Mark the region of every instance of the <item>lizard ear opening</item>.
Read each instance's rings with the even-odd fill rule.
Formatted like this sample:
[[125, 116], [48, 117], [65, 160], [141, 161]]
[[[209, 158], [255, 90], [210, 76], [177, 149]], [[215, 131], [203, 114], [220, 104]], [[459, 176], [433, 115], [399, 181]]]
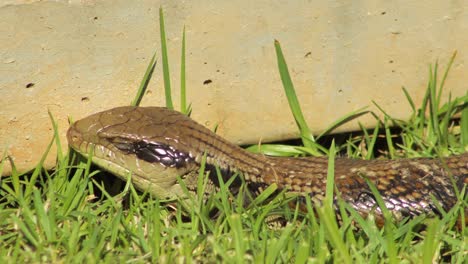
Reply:
[[119, 138], [113, 138], [110, 142], [118, 149], [128, 154], [135, 154], [138, 159], [151, 163], [159, 163], [166, 167], [172, 167], [179, 168], [184, 166], [189, 161], [190, 157], [189, 153], [181, 152], [176, 150], [171, 146], [166, 144], [155, 142], [148, 142], [143, 140], [137, 141], [131, 141], [127, 139]]
[[109, 141], [113, 145], [118, 149], [126, 154], [134, 154], [135, 152], [134, 143], [135, 142], [127, 138], [121, 137], [112, 137], [114, 138], [110, 138]]

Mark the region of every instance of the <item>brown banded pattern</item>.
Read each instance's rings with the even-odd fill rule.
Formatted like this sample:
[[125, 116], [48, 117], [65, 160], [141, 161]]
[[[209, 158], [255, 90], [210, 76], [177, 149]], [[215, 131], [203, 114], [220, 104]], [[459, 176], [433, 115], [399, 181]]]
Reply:
[[[165, 198], [183, 195], [176, 178], [181, 175], [190, 191], [196, 191], [196, 180], [202, 159], [205, 154], [207, 168], [213, 173], [215, 166], [219, 167], [225, 180], [237, 173], [241, 174], [249, 187], [255, 190], [275, 183], [281, 189], [286, 189], [303, 197], [308, 196], [318, 204], [324, 199], [328, 165], [328, 159], [323, 157], [306, 157], [294, 158], [272, 157], [251, 153], [227, 141], [186, 116], [171, 110], [159, 107], [133, 107], [127, 106], [112, 109], [92, 115], [76, 122], [70, 128], [67, 135], [70, 146], [87, 157], [92, 151], [93, 162], [125, 180], [131, 172], [133, 182], [138, 189], [148, 191], [157, 197]], [[445, 210], [449, 210], [457, 200], [456, 189], [462, 190], [464, 185], [468, 184], [468, 153], [442, 158], [425, 158], [390, 160], [362, 160], [342, 158], [335, 158], [335, 185], [341, 197], [364, 216], [374, 211], [378, 216], [381, 212], [367, 183], [366, 178], [378, 189], [387, 207], [397, 219], [423, 214], [439, 214], [439, 205]], [[216, 189], [216, 176], [211, 175], [211, 182]], [[237, 192], [237, 183], [232, 186], [232, 192]]]

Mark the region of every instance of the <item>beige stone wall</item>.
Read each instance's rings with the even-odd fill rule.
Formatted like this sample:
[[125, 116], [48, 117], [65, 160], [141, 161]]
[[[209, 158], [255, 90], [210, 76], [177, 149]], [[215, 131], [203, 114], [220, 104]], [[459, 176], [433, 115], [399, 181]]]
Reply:
[[[219, 123], [219, 133], [238, 144], [294, 137], [297, 131], [283, 92], [277, 69], [273, 40], [278, 39], [281, 43], [306, 117], [313, 130], [318, 132], [346, 113], [371, 104], [372, 99], [397, 117], [404, 118], [409, 110], [400, 87], [405, 85], [418, 103], [423, 95], [428, 76], [428, 65], [438, 58], [443, 65], [457, 49], [458, 55], [446, 86], [455, 96], [466, 93], [467, 71], [465, 62], [468, 57], [468, 6], [462, 1], [432, 1], [430, 5], [422, 1], [269, 1], [126, 1], [22, 1], [8, 0], [0, 3], [0, 151], [11, 155], [20, 170], [32, 168], [39, 160], [52, 136], [52, 127], [48, 115], [49, 110], [59, 123], [62, 142], [68, 125], [67, 118], [78, 119], [96, 111], [130, 103], [153, 52], [160, 49], [158, 16], [159, 5], [164, 8], [172, 74], [172, 86], [178, 87], [181, 35], [184, 24], [187, 31], [187, 79], [189, 100], [193, 105], [193, 117], [210, 128]], [[161, 66], [159, 62], [143, 105], [164, 105]], [[47, 168], [54, 165], [54, 156], [52, 152], [46, 163]], [[369, 116], [359, 120], [371, 126], [373, 119]], [[357, 124], [350, 124], [341, 129], [355, 129]], [[8, 166], [2, 173], [9, 174]]]

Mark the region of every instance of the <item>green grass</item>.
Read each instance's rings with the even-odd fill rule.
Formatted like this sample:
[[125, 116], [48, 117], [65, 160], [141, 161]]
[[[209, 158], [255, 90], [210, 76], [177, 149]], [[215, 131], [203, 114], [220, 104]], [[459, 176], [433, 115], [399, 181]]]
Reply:
[[[131, 184], [126, 183], [116, 191], [110, 187], [117, 179], [92, 167], [90, 162], [62, 152], [57, 125], [51, 116], [55, 136], [44, 154], [44, 158], [53, 144], [58, 145], [57, 164], [53, 171], [44, 170], [41, 161], [32, 173], [21, 174], [14, 170], [11, 177], [0, 178], [0, 263], [42, 262], [49, 263], [117, 262], [136, 263], [148, 262], [161, 263], [185, 262], [270, 263], [365, 263], [431, 263], [445, 261], [456, 263], [466, 263], [468, 231], [465, 226], [457, 229], [456, 221], [466, 207], [466, 198], [462, 197], [457, 205], [439, 219], [427, 219], [423, 216], [395, 224], [390, 220], [380, 229], [371, 218], [364, 219], [346, 203], [340, 202], [341, 224], [337, 222], [330, 198], [334, 195], [333, 176], [333, 159], [331, 157], [327, 188], [327, 202], [315, 212], [310, 198], [305, 200], [308, 213], [304, 214], [286, 204], [294, 198], [284, 191], [274, 196], [277, 187], [273, 184], [244, 208], [244, 196], [235, 197], [227, 191], [231, 182], [221, 183], [221, 192], [211, 195], [205, 203], [200, 195], [176, 202], [162, 201], [135, 190]], [[413, 101], [407, 91], [403, 90], [413, 111], [409, 120], [397, 120], [381, 108], [384, 118], [378, 120], [379, 126], [372, 130], [336, 137], [345, 139], [336, 143], [325, 136], [313, 137], [304, 120], [292, 84], [279, 42], [275, 42], [280, 73], [305, 146], [273, 145], [252, 146], [252, 150], [288, 156], [313, 155], [328, 155], [332, 157], [340, 153], [356, 158], [437, 156], [467, 152], [468, 119], [467, 96], [450, 100], [444, 104], [440, 99], [449, 66], [440, 81], [437, 76], [439, 66], [431, 67], [426, 95], [421, 104]], [[138, 106], [156, 64], [153, 56], [141, 85], [139, 94], [132, 103]], [[366, 113], [362, 108], [330, 124], [329, 131], [349, 120]], [[190, 113], [185, 97], [185, 78], [182, 76], [181, 99], [182, 112]], [[285, 227], [271, 228], [270, 219], [281, 215], [286, 221]], [[161, 54], [166, 53], [163, 64], [164, 72], [169, 70], [165, 43]], [[207, 184], [201, 172], [198, 188], [203, 190]], [[185, 62], [180, 74], [185, 77]], [[353, 222], [359, 225], [359, 229], [353, 228]], [[8, 159], [3, 159], [0, 170]], [[185, 55], [185, 43], [181, 51]], [[462, 117], [453, 119], [458, 113]]]

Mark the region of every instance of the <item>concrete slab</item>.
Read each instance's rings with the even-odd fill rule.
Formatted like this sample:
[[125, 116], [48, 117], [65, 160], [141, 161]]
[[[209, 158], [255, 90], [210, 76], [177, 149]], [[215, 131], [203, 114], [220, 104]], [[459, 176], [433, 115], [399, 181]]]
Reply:
[[[181, 35], [184, 24], [187, 31], [187, 71], [188, 99], [193, 105], [193, 118], [210, 128], [219, 123], [218, 133], [236, 143], [256, 143], [261, 138], [263, 142], [294, 137], [297, 131], [284, 94], [277, 68], [273, 40], [278, 39], [281, 43], [307, 120], [315, 132], [319, 132], [335, 120], [349, 112], [368, 105], [374, 100], [396, 117], [405, 118], [410, 111], [400, 87], [406, 86], [417, 103], [422, 98], [428, 76], [428, 64], [439, 58], [442, 66], [456, 49], [458, 56], [447, 84], [447, 92], [462, 96], [466, 91], [467, 74], [468, 14], [465, 2], [432, 1], [430, 5], [417, 1], [380, 2], [366, 1], [301, 2], [297, 1], [209, 1], [205, 0], [185, 1], [103, 1], [99, 0], [75, 1], [20, 1], [10, 0], [0, 3], [0, 140], [0, 150], [11, 156], [21, 171], [35, 167], [53, 134], [48, 111], [58, 120], [62, 142], [68, 125], [67, 118], [78, 119], [95, 112], [116, 106], [130, 104], [153, 52], [160, 49], [158, 15], [159, 5], [164, 8], [172, 74], [172, 85], [178, 88]], [[164, 105], [160, 62], [142, 105]], [[45, 161], [48, 168], [54, 166], [54, 152]], [[359, 120], [371, 127], [374, 120], [368, 116]], [[351, 123], [340, 130], [356, 129], [356, 123]], [[11, 173], [8, 166], [2, 174]]]

